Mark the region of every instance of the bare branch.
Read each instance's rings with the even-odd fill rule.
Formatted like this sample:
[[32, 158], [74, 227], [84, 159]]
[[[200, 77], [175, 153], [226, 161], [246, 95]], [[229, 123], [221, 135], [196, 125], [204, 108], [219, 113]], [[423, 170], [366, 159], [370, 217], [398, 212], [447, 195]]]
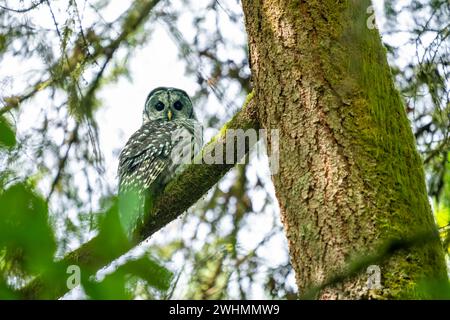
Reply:
[[[51, 77], [45, 80], [36, 82], [30, 91], [22, 95], [4, 98], [6, 105], [0, 109], [0, 115], [10, 111], [19, 107], [20, 103], [30, 98], [39, 91], [42, 90], [60, 80], [70, 76], [79, 63], [83, 65], [89, 64], [95, 62], [97, 58], [104, 56], [108, 62], [123, 42], [124, 43], [130, 37], [147, 18], [159, 0], [142, 0], [140, 1], [136, 1], [127, 12], [122, 26], [123, 30], [116, 39], [112, 40], [107, 46], [98, 48], [94, 53], [86, 55], [77, 53], [75, 52], [71, 57], [60, 57], [64, 60], [68, 60], [65, 67], [57, 78]], [[59, 60], [50, 70], [54, 69], [62, 63]]]
[[25, 13], [30, 11], [36, 8], [40, 5], [47, 1], [48, 0], [40, 0], [40, 1], [27, 8], [23, 9], [17, 9], [6, 7], [2, 5], [0, 5], [0, 8], [11, 12], [20, 13]]

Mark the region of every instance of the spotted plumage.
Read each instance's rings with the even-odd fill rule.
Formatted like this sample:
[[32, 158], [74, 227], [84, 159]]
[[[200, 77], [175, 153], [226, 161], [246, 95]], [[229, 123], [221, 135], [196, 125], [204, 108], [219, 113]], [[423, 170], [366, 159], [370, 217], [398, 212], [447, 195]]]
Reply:
[[200, 149], [202, 143], [201, 134], [201, 128], [196, 119], [191, 101], [185, 92], [180, 89], [161, 87], [151, 91], [147, 98], [143, 114], [143, 124], [128, 140], [120, 155], [118, 172], [119, 178], [120, 212], [120, 220], [126, 232], [130, 235], [141, 220], [145, 211], [151, 206], [154, 195], [162, 190], [165, 185], [189, 163]]

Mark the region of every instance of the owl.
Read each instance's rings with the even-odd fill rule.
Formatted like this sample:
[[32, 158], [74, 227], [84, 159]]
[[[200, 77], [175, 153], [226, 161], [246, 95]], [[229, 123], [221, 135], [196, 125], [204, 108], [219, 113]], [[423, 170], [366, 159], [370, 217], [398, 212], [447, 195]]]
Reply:
[[138, 224], [143, 222], [144, 213], [151, 208], [155, 197], [173, 177], [181, 172], [192, 160], [199, 151], [202, 145], [202, 132], [201, 127], [196, 118], [191, 100], [185, 91], [176, 88], [166, 87], [158, 87], [149, 93], [146, 100], [143, 113], [143, 124], [129, 139], [120, 154], [118, 171], [119, 183], [119, 215], [122, 226], [129, 237]]

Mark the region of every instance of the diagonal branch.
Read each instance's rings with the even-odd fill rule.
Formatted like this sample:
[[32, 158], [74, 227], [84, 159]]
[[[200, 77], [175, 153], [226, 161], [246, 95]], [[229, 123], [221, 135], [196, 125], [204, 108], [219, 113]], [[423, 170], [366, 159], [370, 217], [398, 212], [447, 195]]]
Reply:
[[[93, 273], [128, 251], [135, 245], [147, 238], [181, 215], [194, 204], [232, 168], [233, 164], [194, 164], [188, 166], [175, 180], [170, 183], [156, 200], [152, 212], [148, 213], [145, 223], [137, 227], [133, 241], [125, 243], [118, 240], [120, 234], [112, 232], [106, 235], [101, 233], [74, 251], [68, 254], [64, 259], [57, 263], [55, 268], [59, 268], [59, 274], [65, 274], [67, 265], [78, 265], [83, 272]], [[226, 157], [226, 129], [258, 129], [259, 125], [257, 121], [256, 110], [251, 93], [242, 109], [225, 125], [217, 136], [202, 149], [202, 157], [214, 155], [214, 150], [223, 150]], [[47, 275], [40, 275], [19, 292], [25, 299], [55, 299], [63, 295], [68, 291], [65, 281], [50, 282]], [[244, 151], [248, 152], [252, 146], [249, 142]], [[114, 250], [108, 250], [107, 247], [114, 247]], [[233, 153], [237, 152], [235, 147]]]
[[25, 13], [30, 11], [36, 8], [48, 0], [40, 0], [40, 1], [35, 3], [29, 7], [28, 8], [18, 9], [8, 7], [1, 5], [0, 6], [1, 9], [12, 12], [17, 13]]
[[113, 55], [122, 44], [127, 41], [146, 20], [153, 9], [160, 0], [140, 0], [135, 2], [127, 12], [122, 25], [122, 32], [113, 40], [105, 46], [100, 46], [91, 54], [83, 54], [81, 48], [74, 48], [73, 53], [69, 58], [64, 56], [50, 67], [50, 71], [57, 69], [61, 65], [66, 65], [58, 76], [49, 77], [49, 79], [37, 81], [34, 85], [30, 86], [29, 90], [21, 95], [8, 97], [4, 98], [5, 106], [0, 109], [0, 115], [10, 111], [19, 107], [21, 103], [31, 98], [38, 92], [71, 75], [79, 64], [84, 65], [96, 62], [97, 59], [103, 57], [109, 62]]

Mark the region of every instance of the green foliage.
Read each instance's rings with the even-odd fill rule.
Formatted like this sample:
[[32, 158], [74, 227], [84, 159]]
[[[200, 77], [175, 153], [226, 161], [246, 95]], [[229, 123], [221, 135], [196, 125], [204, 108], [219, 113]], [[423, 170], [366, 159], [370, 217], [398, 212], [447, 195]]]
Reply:
[[104, 280], [99, 283], [96, 283], [88, 281], [83, 281], [83, 287], [86, 293], [91, 299], [98, 300], [110, 300], [115, 299], [128, 300], [132, 298], [132, 294], [126, 290], [126, 275], [121, 272], [116, 272], [112, 274], [107, 276]]
[[142, 221], [144, 214], [140, 208], [142, 208], [141, 204], [142, 200], [137, 192], [131, 191], [120, 195], [119, 200], [119, 213], [120, 221], [124, 231], [131, 240], [131, 238], [134, 230], [137, 224], [142, 223]]
[[18, 297], [18, 295], [8, 286], [4, 280], [0, 278], [0, 300], [10, 300], [17, 299]]
[[[44, 285], [50, 288], [56, 283], [65, 283], [67, 277], [66, 270], [66, 264], [55, 261], [56, 243], [53, 230], [49, 224], [47, 202], [28, 185], [24, 183], [18, 183], [0, 192], [0, 299], [13, 299], [21, 296], [16, 291], [20, 283], [27, 280], [30, 275], [43, 275]], [[144, 280], [146, 285], [160, 292], [168, 291], [173, 274], [167, 269], [154, 260], [145, 256], [127, 262], [119, 267], [99, 282], [92, 281], [92, 276], [96, 271], [81, 267], [82, 284], [87, 294], [93, 299], [130, 299], [134, 296], [128, 286], [129, 280], [133, 277]], [[99, 245], [93, 248], [92, 253], [98, 256], [116, 257], [118, 251], [129, 245], [118, 219], [117, 206], [114, 201], [110, 208], [103, 213], [99, 225]], [[43, 297], [48, 293], [44, 292]], [[16, 279], [12, 280], [13, 275]], [[17, 277], [21, 278], [20, 282]]]
[[106, 275], [104, 279], [99, 282], [93, 282], [88, 279], [84, 279], [83, 283], [83, 287], [88, 295], [92, 299], [132, 299], [134, 296], [132, 291], [127, 286], [132, 276], [146, 281], [149, 286], [161, 291], [168, 291], [172, 277], [172, 273], [153, 260], [145, 256], [135, 260], [130, 260], [118, 268], [114, 273]]
[[0, 248], [6, 248], [7, 256], [12, 259], [17, 263], [21, 270], [31, 274], [36, 274], [45, 271], [52, 262], [56, 247], [53, 231], [48, 224], [47, 204], [42, 198], [23, 184], [15, 184], [0, 194], [0, 206], [1, 210], [0, 221]]
[[[172, 273], [167, 269], [154, 260], [146, 256], [140, 258], [128, 260], [126, 263], [120, 266], [111, 274], [106, 275], [104, 279], [99, 282], [92, 281], [89, 276], [84, 276], [82, 282], [84, 288], [88, 296], [92, 299], [131, 299], [135, 296], [128, 286], [135, 277], [145, 281], [146, 285], [161, 292], [168, 291], [172, 277]], [[100, 219], [97, 245], [92, 248], [92, 254], [96, 256], [106, 256], [111, 260], [130, 246], [128, 237], [125, 235], [125, 231], [119, 218], [117, 201], [114, 200], [112, 206], [103, 214], [103, 218]]]
[[434, 199], [435, 215], [436, 219], [439, 229], [441, 238], [443, 242], [443, 245], [448, 254], [450, 253], [450, 154], [449, 152], [447, 161], [444, 167], [445, 171], [443, 179], [444, 181], [444, 187], [443, 187], [440, 195]]
[[11, 127], [7, 120], [2, 116], [0, 116], [0, 148], [5, 147], [14, 147], [16, 143], [15, 135], [14, 131]]
[[450, 300], [450, 285], [448, 281], [432, 281], [428, 280], [419, 282], [416, 289], [420, 295], [426, 299], [439, 300]]
[[0, 34], [0, 53], [2, 53], [6, 48], [6, 36], [2, 34]]
[[193, 268], [193, 273], [191, 278], [190, 289], [188, 296], [194, 299], [198, 299], [202, 300], [209, 299], [222, 299], [226, 298], [225, 291], [230, 276], [233, 269], [227, 266], [227, 258], [229, 258], [230, 252], [227, 247], [223, 242], [224, 239], [219, 239], [214, 243], [206, 243], [202, 248], [202, 249], [195, 253], [195, 259], [196, 263]]

